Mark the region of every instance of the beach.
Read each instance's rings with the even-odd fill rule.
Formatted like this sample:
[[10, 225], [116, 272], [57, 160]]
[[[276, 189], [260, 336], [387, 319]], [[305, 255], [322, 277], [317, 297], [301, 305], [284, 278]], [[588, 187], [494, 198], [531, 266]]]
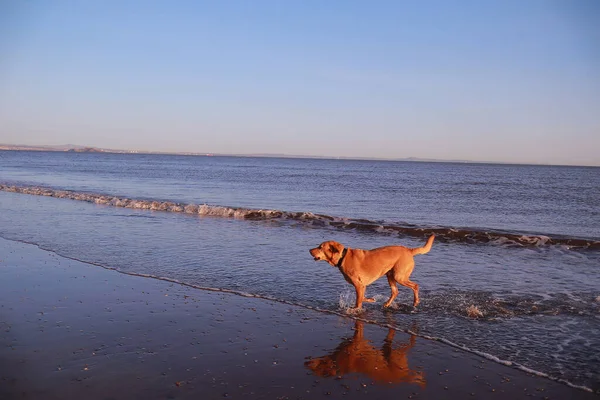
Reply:
[[444, 344], [347, 318], [274, 301], [215, 291], [206, 291], [156, 279], [129, 275], [62, 257], [29, 244], [0, 239], [0, 399], [192, 399], [242, 398], [253, 399], [370, 398], [454, 398], [593, 399], [595, 394], [493, 362]]
[[4, 83], [0, 100], [0, 400], [243, 399], [598, 399], [600, 395], [600, 151], [600, 89], [597, 22], [600, 7], [591, 1], [428, 3], [412, 2], [183, 2], [19, 2], [1, 8]]

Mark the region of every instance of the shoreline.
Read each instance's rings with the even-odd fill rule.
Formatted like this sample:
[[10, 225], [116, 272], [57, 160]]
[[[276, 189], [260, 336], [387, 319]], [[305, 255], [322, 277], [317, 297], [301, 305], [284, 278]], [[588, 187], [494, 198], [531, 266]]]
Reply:
[[243, 297], [232, 293], [207, 291], [171, 282], [121, 273], [63, 257], [32, 245], [0, 238], [0, 397], [4, 399], [121, 398], [313, 398], [321, 396], [374, 399], [401, 396], [416, 398], [478, 398], [482, 396], [501, 398], [554, 398], [593, 399], [596, 395], [550, 379], [529, 374], [439, 342], [336, 315], [255, 297]]

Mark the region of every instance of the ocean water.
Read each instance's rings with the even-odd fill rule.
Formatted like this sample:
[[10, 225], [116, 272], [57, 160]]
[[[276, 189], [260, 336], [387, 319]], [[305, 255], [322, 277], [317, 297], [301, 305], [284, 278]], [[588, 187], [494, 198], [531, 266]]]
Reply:
[[[437, 235], [430, 254], [417, 256], [412, 278], [421, 287], [421, 303], [416, 310], [412, 308], [412, 292], [403, 286], [392, 310], [383, 311], [381, 306], [390, 294], [385, 278], [366, 289], [378, 302], [364, 305], [364, 311], [352, 317], [441, 340], [493, 359], [593, 390], [600, 390], [600, 266], [600, 168], [542, 166], [307, 159], [0, 151], [0, 237], [25, 241], [66, 256], [125, 272], [176, 281], [202, 288], [222, 289], [345, 315], [354, 300], [354, 292], [336, 269], [323, 262], [314, 262], [307, 250], [330, 238], [354, 248], [370, 248], [393, 244], [421, 247], [431, 232]], [[483, 313], [479, 318], [470, 317], [467, 309], [473, 305]]]

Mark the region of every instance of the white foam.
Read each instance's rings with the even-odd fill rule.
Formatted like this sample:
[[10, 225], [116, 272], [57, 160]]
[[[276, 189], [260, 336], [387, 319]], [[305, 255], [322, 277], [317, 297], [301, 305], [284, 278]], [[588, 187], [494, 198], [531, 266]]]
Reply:
[[[70, 199], [103, 205], [127, 208], [171, 212], [181, 212], [195, 215], [232, 218], [266, 220], [279, 218], [298, 221], [307, 224], [333, 226], [343, 228], [355, 228], [376, 233], [395, 234], [401, 233], [416, 236], [421, 236], [425, 233], [435, 231], [441, 237], [460, 241], [466, 239], [487, 242], [497, 245], [540, 246], [552, 244], [563, 245], [568, 242], [567, 249], [586, 248], [592, 247], [600, 249], [600, 242], [593, 242], [577, 239], [552, 239], [545, 235], [529, 236], [525, 235], [519, 236], [515, 235], [466, 230], [463, 235], [451, 235], [461, 231], [455, 228], [437, 227], [396, 226], [392, 225], [385, 227], [378, 222], [362, 219], [355, 219], [315, 214], [311, 212], [290, 212], [278, 210], [268, 210], [228, 207], [219, 205], [174, 203], [169, 201], [134, 199], [109, 195], [61, 190], [32, 186], [11, 186], [0, 183], [0, 190], [10, 192]], [[445, 235], [444, 230], [450, 235]]]
[[522, 246], [522, 244], [503, 236], [500, 236], [490, 241], [490, 243], [497, 245], [506, 246]]
[[526, 243], [537, 246], [542, 246], [548, 243], [551, 239], [550, 237], [542, 235], [532, 236], [528, 236], [524, 235], [520, 237], [519, 236], [519, 240]]

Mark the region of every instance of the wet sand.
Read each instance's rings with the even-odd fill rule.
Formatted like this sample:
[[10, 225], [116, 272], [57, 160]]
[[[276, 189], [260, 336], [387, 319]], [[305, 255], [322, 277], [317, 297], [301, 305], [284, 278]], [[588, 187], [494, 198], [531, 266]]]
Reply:
[[598, 399], [597, 395], [496, 363], [440, 343], [337, 316], [270, 301], [224, 293], [203, 291], [163, 281], [124, 274], [64, 258], [31, 245], [0, 239], [0, 399], [272, 399], [357, 398], [472, 399]]

